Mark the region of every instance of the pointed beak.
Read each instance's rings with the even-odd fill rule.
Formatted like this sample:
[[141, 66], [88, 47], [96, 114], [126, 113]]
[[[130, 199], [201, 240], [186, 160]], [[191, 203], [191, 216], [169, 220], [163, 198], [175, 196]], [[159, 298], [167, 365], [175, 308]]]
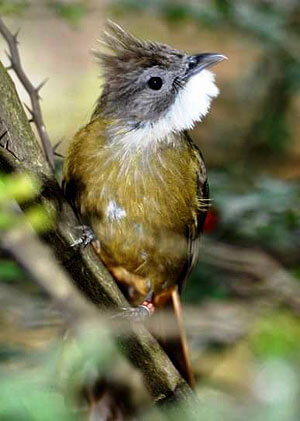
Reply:
[[215, 53], [202, 53], [204, 54], [193, 55], [188, 57], [187, 62], [187, 70], [186, 75], [189, 79], [189, 77], [198, 73], [204, 69], [211, 67], [224, 60], [225, 60], [229, 59], [227, 57], [221, 54]]

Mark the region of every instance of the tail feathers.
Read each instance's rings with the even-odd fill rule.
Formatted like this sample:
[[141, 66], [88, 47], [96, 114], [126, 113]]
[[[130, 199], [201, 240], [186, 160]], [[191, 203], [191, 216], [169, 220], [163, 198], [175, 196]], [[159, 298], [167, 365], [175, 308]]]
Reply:
[[179, 370], [192, 388], [195, 384], [194, 376], [192, 370], [186, 334], [183, 317], [181, 300], [177, 287], [172, 293], [171, 300], [176, 321], [178, 330], [178, 336], [179, 337], [175, 338], [176, 343], [176, 347], [178, 350], [178, 355], [177, 359], [179, 360]]
[[[171, 309], [174, 315], [175, 323], [175, 334], [169, 335], [167, 331], [167, 326], [161, 325], [160, 333], [158, 340], [179, 372], [191, 387], [194, 387], [195, 383], [190, 360], [186, 334], [184, 326], [182, 308], [180, 297], [178, 290], [178, 287], [172, 291], [169, 303], [166, 307]], [[172, 333], [173, 331], [173, 325], [172, 327]]]

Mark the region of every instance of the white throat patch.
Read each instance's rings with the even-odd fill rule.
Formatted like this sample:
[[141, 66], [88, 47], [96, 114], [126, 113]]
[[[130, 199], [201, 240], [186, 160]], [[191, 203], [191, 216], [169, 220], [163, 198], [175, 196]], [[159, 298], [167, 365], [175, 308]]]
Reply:
[[201, 121], [204, 116], [208, 113], [212, 99], [218, 96], [219, 91], [215, 83], [215, 79], [214, 74], [206, 70], [202, 70], [201, 72], [191, 77], [185, 86], [179, 91], [175, 100], [166, 114], [154, 123], [148, 123], [141, 128], [133, 129], [125, 133], [119, 134], [117, 142], [129, 149], [134, 148], [141, 148], [149, 146], [154, 146], [160, 142], [173, 143], [175, 138], [174, 134], [193, 128], [196, 122]]
[[208, 113], [212, 99], [216, 97], [220, 92], [215, 84], [215, 79], [214, 74], [206, 70], [202, 70], [201, 72], [191, 77], [184, 88], [179, 92], [175, 101], [166, 115], [162, 120], [165, 120], [165, 124], [168, 124], [172, 131], [176, 132], [185, 130], [192, 129], [197, 121], [201, 121], [204, 116]]

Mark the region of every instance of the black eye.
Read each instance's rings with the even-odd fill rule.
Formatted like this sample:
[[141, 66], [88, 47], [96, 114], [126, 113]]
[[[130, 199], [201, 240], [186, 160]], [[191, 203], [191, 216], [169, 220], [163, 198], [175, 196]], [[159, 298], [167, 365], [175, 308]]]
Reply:
[[195, 56], [191, 56], [191, 58], [190, 56], [187, 63], [187, 67], [189, 71], [190, 70], [195, 67], [198, 63], [198, 61], [196, 57]]
[[161, 88], [163, 83], [161, 78], [159, 77], [151, 77], [148, 81], [148, 85], [150, 89], [157, 90], [159, 90]]

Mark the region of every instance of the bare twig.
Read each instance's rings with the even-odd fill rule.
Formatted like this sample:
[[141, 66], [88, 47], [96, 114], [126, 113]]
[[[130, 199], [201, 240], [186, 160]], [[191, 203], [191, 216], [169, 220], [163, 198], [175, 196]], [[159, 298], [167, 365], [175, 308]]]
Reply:
[[7, 43], [9, 47], [9, 52], [7, 55], [10, 61], [9, 69], [13, 69], [30, 97], [32, 109], [26, 106], [27, 109], [30, 113], [31, 117], [31, 121], [35, 123], [43, 148], [47, 160], [52, 168], [54, 168], [54, 155], [49, 136], [44, 123], [40, 103], [40, 98], [39, 93], [41, 89], [48, 80], [43, 81], [36, 87], [33, 86], [23, 69], [17, 44], [18, 44], [18, 32], [14, 34], [11, 33], [0, 17], [0, 32]]
[[53, 147], [53, 151], [54, 155], [58, 157], [63, 159], [65, 158], [64, 155], [63, 155], [58, 152], [57, 151], [57, 150], [63, 142], [65, 140], [63, 139], [60, 140], [56, 143], [55, 143]]

